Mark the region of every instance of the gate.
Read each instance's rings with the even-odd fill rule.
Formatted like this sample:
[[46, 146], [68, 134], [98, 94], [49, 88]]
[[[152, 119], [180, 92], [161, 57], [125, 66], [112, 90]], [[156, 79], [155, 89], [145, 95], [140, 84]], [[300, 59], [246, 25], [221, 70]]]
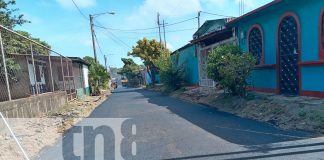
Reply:
[[208, 78], [207, 73], [208, 56], [208, 55], [211, 50], [210, 48], [206, 49], [201, 49], [199, 56], [199, 84], [200, 86], [209, 87], [215, 87], [214, 81], [213, 80]]
[[298, 95], [299, 93], [299, 71], [298, 62], [299, 56], [298, 49], [299, 49], [298, 28], [296, 19], [292, 16], [287, 16], [281, 21], [279, 27], [278, 35], [279, 63], [279, 81], [280, 93], [286, 95]]

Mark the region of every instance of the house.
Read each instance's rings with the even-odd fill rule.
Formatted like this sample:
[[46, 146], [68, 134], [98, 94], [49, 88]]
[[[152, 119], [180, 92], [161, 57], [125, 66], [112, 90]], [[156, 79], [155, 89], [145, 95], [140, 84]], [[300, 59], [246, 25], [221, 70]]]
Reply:
[[[8, 54], [6, 58], [11, 63], [17, 65], [19, 69], [15, 71], [11, 70], [8, 70], [9, 79], [10, 93], [12, 99], [17, 99], [29, 97], [33, 95], [41, 94], [51, 92], [62, 91], [66, 91], [70, 99], [76, 98], [75, 91], [76, 93], [75, 84], [73, 83], [78, 83], [80, 81], [73, 79], [77, 79], [82, 76], [84, 84], [81, 84], [84, 86], [86, 93], [89, 93], [89, 86], [87, 80], [84, 75], [88, 75], [87, 66], [86, 64], [83, 70], [85, 74], [77, 72], [78, 66], [73, 63], [73, 72], [71, 66], [72, 64], [70, 60], [57, 56], [39, 55], [35, 55], [32, 59], [31, 55], [23, 54]], [[0, 101], [5, 101], [9, 100], [6, 83], [4, 75], [1, 74], [0, 77]], [[50, 57], [51, 63], [48, 62]], [[72, 76], [75, 71], [74, 77]]]
[[275, 0], [267, 4], [240, 17], [231, 21], [226, 25], [233, 27], [241, 49], [254, 55], [257, 60], [257, 64], [250, 78], [251, 84], [250, 89], [258, 91], [269, 92], [285, 95], [302, 96], [311, 96], [324, 98], [324, 42], [324, 0]]
[[78, 98], [83, 98], [84, 96], [88, 96], [90, 95], [89, 76], [88, 77], [89, 72], [89, 68], [90, 64], [78, 57], [69, 57], [72, 61], [73, 70], [74, 80], [74, 84], [76, 89], [76, 93]]
[[198, 67], [198, 60], [196, 52], [196, 45], [194, 44], [190, 44], [190, 43], [178, 49], [171, 54], [171, 58], [173, 59], [178, 58], [178, 65], [182, 65], [184, 68], [185, 73], [184, 78], [187, 83], [191, 85], [197, 85], [199, 84]]
[[204, 23], [197, 31], [193, 36], [193, 41], [192, 39], [191, 43], [196, 45], [196, 50], [198, 59], [199, 83], [200, 86], [209, 87], [214, 87], [216, 83], [211, 79], [208, 78], [207, 73], [208, 54], [211, 51], [215, 48], [223, 44], [235, 44], [237, 43], [236, 39], [233, 34], [232, 28], [225, 25], [226, 23], [229, 19], [218, 19], [216, 20], [209, 20]]

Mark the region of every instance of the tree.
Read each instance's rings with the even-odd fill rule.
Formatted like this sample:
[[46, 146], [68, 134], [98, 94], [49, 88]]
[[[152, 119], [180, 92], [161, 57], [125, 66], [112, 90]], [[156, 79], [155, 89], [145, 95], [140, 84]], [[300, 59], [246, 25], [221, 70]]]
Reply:
[[143, 68], [143, 66], [137, 64], [132, 60], [134, 59], [128, 58], [122, 58], [121, 60], [123, 61], [124, 65], [122, 69], [118, 72], [121, 75], [125, 75], [128, 80], [130, 85], [133, 86], [139, 86], [142, 82], [143, 80], [141, 75], [140, 72]]
[[147, 72], [151, 79], [154, 86], [155, 80], [155, 75], [158, 71], [158, 69], [154, 63], [158, 58], [164, 55], [170, 54], [170, 51], [167, 49], [157, 41], [155, 40], [149, 40], [145, 38], [142, 38], [144, 39], [138, 41], [136, 46], [132, 48], [132, 51], [127, 54], [132, 56], [142, 58], [140, 59], [144, 61], [144, 64], [147, 70]]
[[16, 9], [13, 9], [10, 7], [16, 4], [16, 1], [14, 0], [10, 0], [8, 1], [4, 0], [0, 0], [0, 24], [10, 29], [12, 29], [17, 25], [21, 25], [25, 23], [29, 22], [22, 17], [25, 16], [21, 14], [19, 15], [15, 15], [13, 14], [19, 10], [20, 9], [14, 8]]
[[108, 83], [110, 76], [104, 66], [96, 62], [94, 58], [87, 56], [83, 58], [86, 62], [90, 64], [89, 71], [89, 82], [92, 90], [92, 94], [95, 95], [99, 95], [101, 89], [107, 89], [108, 87]]
[[226, 93], [233, 95], [237, 95], [244, 96], [245, 94], [247, 84], [246, 80], [251, 73], [256, 61], [252, 54], [244, 53], [241, 51], [239, 47], [232, 45], [226, 45], [215, 48], [209, 55], [208, 60], [207, 73], [208, 71], [208, 77], [218, 82], [224, 89]]
[[176, 53], [175, 57], [173, 58], [172, 59], [170, 55], [166, 56], [162, 56], [157, 60], [154, 62], [157, 67], [159, 68], [161, 80], [165, 87], [166, 91], [171, 91], [177, 90], [181, 88], [184, 82], [184, 75], [185, 71], [183, 65], [184, 64], [179, 64], [179, 53]]
[[[3, 32], [3, 41], [5, 53], [10, 54], [31, 54], [31, 42], [26, 39], [16, 35], [11, 34], [7, 32]], [[49, 55], [50, 53], [49, 49], [52, 47], [44, 41], [42, 41], [38, 38], [33, 38], [28, 32], [22, 31], [15, 31], [18, 33], [46, 47], [45, 49], [44, 47], [34, 44], [33, 45], [33, 53], [36, 55]]]
[[[12, 30], [15, 26], [30, 22], [24, 19], [22, 14], [18, 15], [13, 14], [19, 9], [12, 9], [12, 6], [16, 4], [16, 0], [0, 0], [0, 25], [8, 28]], [[25, 54], [30, 53], [30, 42], [23, 38], [19, 36], [13, 34], [1, 29], [1, 34], [3, 42], [5, 54], [14, 54], [12, 53]], [[9, 58], [7, 57], [5, 62], [10, 83], [18, 81], [17, 75], [18, 75], [21, 68], [19, 64], [17, 64], [13, 58]], [[20, 31], [16, 32], [20, 34], [36, 41], [44, 45], [49, 48], [51, 47], [47, 43], [36, 38], [32, 38], [28, 32]], [[34, 46], [34, 53], [39, 54], [46, 55], [50, 52], [43, 48], [38, 46]], [[2, 63], [2, 58], [0, 55], [0, 76], [5, 77], [4, 66]]]

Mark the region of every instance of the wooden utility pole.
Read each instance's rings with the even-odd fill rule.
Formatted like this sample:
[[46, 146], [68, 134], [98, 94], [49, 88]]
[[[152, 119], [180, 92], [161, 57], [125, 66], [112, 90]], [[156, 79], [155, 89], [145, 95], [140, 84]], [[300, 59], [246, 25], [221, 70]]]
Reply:
[[98, 62], [97, 59], [96, 50], [94, 32], [94, 31], [93, 16], [91, 15], [89, 15], [90, 21], [91, 32], [92, 38], [93, 49], [94, 57], [96, 64]]
[[107, 63], [107, 59], [106, 55], [104, 55], [105, 67], [107, 72], [108, 72]]
[[167, 47], [166, 42], [167, 44], [166, 40], [166, 36], [165, 27], [165, 23], [163, 19], [163, 26], [164, 40], [164, 45], [166, 49]]
[[160, 21], [160, 15], [158, 11], [157, 16], [157, 22], [159, 30], [159, 34], [160, 44], [162, 47], [162, 41], [161, 34]]
[[203, 11], [198, 11], [198, 17], [197, 15], [198, 23], [198, 30], [200, 27], [200, 20], [201, 12]]

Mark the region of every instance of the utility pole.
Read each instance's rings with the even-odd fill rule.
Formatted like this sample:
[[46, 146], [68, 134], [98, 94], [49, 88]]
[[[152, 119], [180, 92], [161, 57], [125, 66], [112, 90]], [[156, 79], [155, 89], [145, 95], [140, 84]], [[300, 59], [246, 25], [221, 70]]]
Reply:
[[157, 22], [159, 30], [159, 34], [160, 44], [162, 47], [162, 41], [161, 34], [160, 21], [160, 15], [158, 11], [157, 16]]
[[198, 17], [197, 15], [198, 23], [198, 30], [200, 27], [200, 20], [201, 12], [203, 11], [198, 11]]
[[96, 64], [98, 62], [97, 59], [96, 50], [94, 32], [93, 15], [92, 17], [91, 13], [89, 16], [90, 22], [91, 31], [92, 39], [93, 49], [94, 57]]
[[165, 23], [163, 19], [163, 26], [164, 40], [164, 45], [166, 49], [167, 47], [166, 42], [167, 44], [166, 40], [166, 36], [165, 27]]
[[105, 67], [107, 72], [108, 72], [107, 63], [107, 59], [106, 55], [104, 55]]
[[114, 12], [102, 12], [104, 13], [93, 14], [89, 14], [90, 26], [92, 38], [93, 49], [95, 62], [98, 63], [96, 52], [95, 39], [95, 34], [94, 27], [93, 18], [103, 15], [108, 14], [113, 15], [116, 13]]

